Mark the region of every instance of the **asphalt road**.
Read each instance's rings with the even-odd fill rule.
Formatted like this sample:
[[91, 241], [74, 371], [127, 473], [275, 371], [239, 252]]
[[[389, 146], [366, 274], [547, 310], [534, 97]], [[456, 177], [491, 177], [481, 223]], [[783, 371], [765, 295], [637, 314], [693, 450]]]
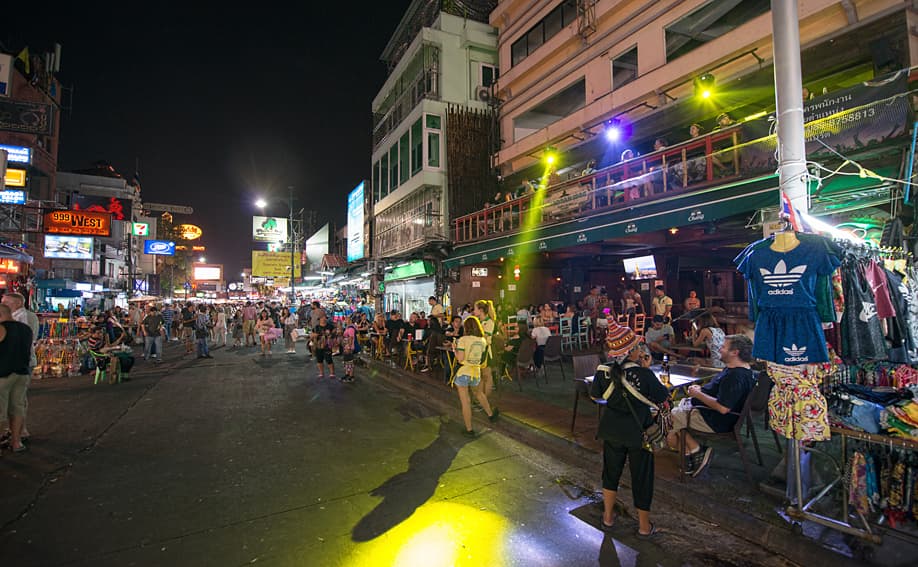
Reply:
[[[789, 564], [688, 516], [656, 511], [664, 533], [647, 542], [634, 536], [635, 522], [623, 514], [611, 536], [596, 529], [601, 509], [587, 479], [600, 471], [577, 471], [486, 428], [474, 441], [461, 436], [462, 425], [419, 401], [389, 389], [359, 368], [356, 385], [316, 377], [314, 366], [305, 364], [302, 355], [258, 358], [250, 348], [241, 352], [217, 349], [213, 360], [170, 361], [158, 369], [141, 362], [129, 384], [90, 386], [87, 376], [34, 384], [29, 421], [35, 439], [31, 453], [0, 458], [2, 530], [0, 537], [0, 565], [139, 565], [404, 566], [755, 565]], [[173, 347], [167, 353], [174, 360], [180, 353]]]

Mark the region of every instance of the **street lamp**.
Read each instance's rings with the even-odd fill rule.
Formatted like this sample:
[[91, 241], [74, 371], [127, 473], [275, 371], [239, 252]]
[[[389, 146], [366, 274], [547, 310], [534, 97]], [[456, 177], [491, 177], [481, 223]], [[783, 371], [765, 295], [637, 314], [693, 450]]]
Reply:
[[[295, 243], [293, 231], [293, 194], [294, 186], [288, 186], [289, 196], [288, 203], [289, 207], [288, 226], [288, 233], [287, 242], [290, 248], [290, 284], [292, 301], [296, 302], [295, 281], [295, 262], [294, 258], [295, 252]], [[255, 201], [255, 206], [261, 209], [266, 208], [268, 203], [262, 197]]]
[[201, 263], [205, 263], [206, 262], [206, 258], [202, 256], [202, 257], [199, 258], [199, 262]]

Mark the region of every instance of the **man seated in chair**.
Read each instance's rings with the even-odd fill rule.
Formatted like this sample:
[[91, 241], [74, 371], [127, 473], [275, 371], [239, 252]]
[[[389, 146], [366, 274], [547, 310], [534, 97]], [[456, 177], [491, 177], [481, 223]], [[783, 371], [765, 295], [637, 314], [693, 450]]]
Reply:
[[649, 348], [654, 359], [659, 360], [666, 354], [673, 358], [678, 354], [670, 348], [674, 337], [674, 332], [672, 326], [665, 322], [663, 316], [659, 315], [654, 315], [651, 328], [646, 330], [644, 334], [646, 343]]
[[745, 403], [755, 384], [755, 376], [750, 367], [752, 360], [752, 341], [744, 335], [731, 335], [726, 337], [720, 351], [725, 368], [704, 386], [692, 385], [686, 389], [686, 397], [672, 411], [672, 427], [666, 440], [671, 448], [678, 448], [680, 431], [685, 434], [685, 471], [695, 477], [708, 465], [713, 452], [712, 448], [701, 445], [685, 430], [689, 427], [700, 432], [717, 433], [726, 433], [733, 430]]

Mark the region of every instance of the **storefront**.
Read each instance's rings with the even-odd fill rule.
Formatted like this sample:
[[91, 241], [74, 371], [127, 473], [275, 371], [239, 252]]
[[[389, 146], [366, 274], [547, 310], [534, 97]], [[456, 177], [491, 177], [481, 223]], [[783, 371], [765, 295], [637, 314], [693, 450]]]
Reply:
[[11, 291], [17, 291], [28, 297], [26, 287], [29, 272], [29, 268], [34, 259], [17, 247], [4, 244], [0, 244], [0, 292]]
[[436, 269], [433, 262], [428, 260], [414, 260], [394, 266], [391, 270], [386, 271], [381, 287], [378, 291], [383, 297], [382, 306], [385, 313], [396, 309], [406, 315], [415, 312], [429, 312], [430, 308], [428, 298], [436, 295], [436, 286], [435, 277]]

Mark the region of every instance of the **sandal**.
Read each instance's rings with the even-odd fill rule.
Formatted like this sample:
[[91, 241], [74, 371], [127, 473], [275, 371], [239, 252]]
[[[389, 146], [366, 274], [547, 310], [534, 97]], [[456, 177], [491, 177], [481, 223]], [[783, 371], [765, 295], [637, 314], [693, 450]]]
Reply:
[[614, 522], [614, 520], [612, 524], [606, 524], [602, 518], [600, 520], [600, 529], [604, 532], [611, 532], [615, 527]]
[[637, 537], [644, 539], [649, 539], [660, 533], [653, 522], [651, 522], [651, 531], [645, 534], [640, 532], [640, 527], [636, 532]]

